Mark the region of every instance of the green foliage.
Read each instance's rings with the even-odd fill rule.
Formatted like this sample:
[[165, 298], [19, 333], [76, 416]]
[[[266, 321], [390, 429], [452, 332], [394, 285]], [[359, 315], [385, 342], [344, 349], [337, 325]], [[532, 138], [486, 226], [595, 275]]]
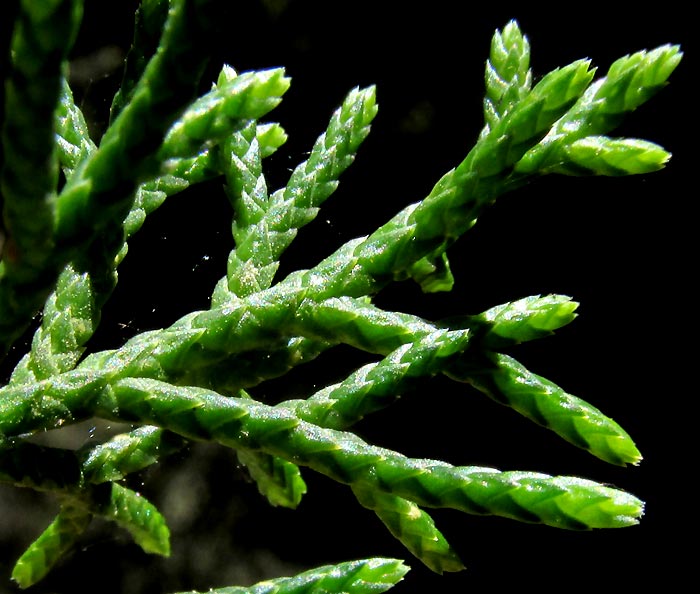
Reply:
[[[392, 559], [373, 558], [373, 559], [342, 563], [332, 566], [319, 567], [290, 578], [282, 578], [265, 581], [247, 588], [235, 587], [210, 590], [211, 594], [296, 594], [341, 592], [349, 594], [372, 594], [384, 592], [401, 580], [409, 569], [399, 561]], [[195, 591], [181, 594], [197, 594]]]
[[[367, 237], [353, 239], [313, 267], [278, 279], [279, 260], [302, 228], [311, 222], [353, 161], [378, 111], [374, 87], [352, 89], [283, 188], [269, 193], [263, 164], [288, 138], [279, 123], [263, 122], [291, 85], [282, 68], [239, 73], [225, 64], [215, 82], [199, 80], [207, 61], [206, 42], [231, 15], [230, 3], [212, 0], [144, 0], [136, 13], [134, 43], [125, 63], [122, 85], [112, 104], [110, 124], [99, 145], [89, 137], [88, 128], [65, 79], [66, 60], [81, 19], [82, 4], [75, 0], [59, 0], [41, 5], [28, 0], [13, 4], [14, 27], [3, 27], [2, 47], [10, 66], [2, 97], [2, 196], [6, 237], [0, 273], [0, 350], [6, 354], [44, 307], [32, 344], [0, 392], [0, 481], [53, 494], [62, 500], [59, 515], [18, 560], [12, 576], [22, 589], [37, 583], [78, 541], [95, 516], [124, 527], [145, 552], [168, 556], [171, 541], [166, 521], [150, 502], [124, 485], [124, 478], [200, 440], [232, 448], [271, 505], [296, 508], [307, 490], [301, 472], [305, 466], [349, 486], [361, 506], [373, 511], [409, 552], [438, 574], [465, 567], [425, 508], [446, 508], [575, 530], [616, 528], [637, 524], [645, 504], [623, 490], [581, 478], [449, 464], [443, 461], [413, 458], [368, 443], [350, 430], [363, 417], [389, 406], [416, 382], [438, 375], [467, 383], [606, 462], [622, 466], [640, 463], [641, 455], [628, 433], [601, 411], [526, 368], [506, 353], [514, 345], [548, 336], [574, 319], [578, 304], [565, 295], [534, 296], [498, 305], [480, 314], [439, 322], [376, 307], [372, 298], [388, 284], [413, 278], [425, 292], [449, 290], [454, 282], [446, 252], [496, 198], [545, 174], [625, 176], [662, 169], [671, 155], [646, 140], [606, 137], [621, 120], [663, 87], [683, 55], [675, 45], [622, 57], [597, 81], [588, 61], [578, 61], [536, 78], [530, 72], [530, 44], [513, 20], [494, 35], [485, 74], [484, 127], [471, 152], [439, 180], [426, 198], [407, 207]], [[131, 238], [167, 198], [205, 180], [219, 180], [232, 207], [233, 247], [225, 274], [212, 290], [211, 308], [186, 315], [169, 327], [140, 333], [113, 351], [87, 352]], [[216, 589], [216, 593], [383, 592], [402, 579], [408, 568], [397, 561], [377, 558], [329, 566], [249, 587]], [[343, 344], [376, 355], [375, 361], [306, 397], [267, 405], [258, 386]], [[77, 451], [40, 446], [31, 439], [36, 433], [94, 417], [137, 426], [102, 443], [89, 443]]]

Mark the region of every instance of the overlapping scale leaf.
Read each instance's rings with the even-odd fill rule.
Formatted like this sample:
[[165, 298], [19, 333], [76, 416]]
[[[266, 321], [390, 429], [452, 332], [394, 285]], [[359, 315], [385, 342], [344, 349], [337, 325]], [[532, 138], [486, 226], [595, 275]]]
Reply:
[[294, 509], [298, 506], [307, 489], [306, 485], [301, 476], [298, 466], [286, 460], [258, 452], [251, 452], [244, 449], [237, 449], [237, 455], [239, 460], [245, 467], [256, 484], [261, 494], [274, 506], [279, 506]]

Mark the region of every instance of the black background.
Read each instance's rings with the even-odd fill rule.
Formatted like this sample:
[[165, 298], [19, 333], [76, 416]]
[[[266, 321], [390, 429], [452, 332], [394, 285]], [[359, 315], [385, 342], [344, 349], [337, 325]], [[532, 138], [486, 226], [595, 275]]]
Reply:
[[[444, 459], [449, 463], [582, 476], [627, 489], [647, 502], [647, 513], [638, 527], [579, 533], [438, 509], [433, 515], [466, 564], [467, 571], [440, 577], [421, 566], [342, 485], [305, 471], [309, 492], [297, 511], [269, 508], [236, 465], [232, 453], [203, 444], [132, 479], [132, 485], [159, 505], [171, 523], [173, 552], [169, 560], [147, 556], [112, 526], [94, 525], [73, 555], [32, 592], [163, 593], [249, 583], [328, 563], [369, 556], [403, 557], [412, 568], [395, 594], [509, 590], [520, 587], [546, 592], [592, 587], [600, 592], [627, 591], [659, 579], [670, 592], [690, 573], [683, 536], [694, 537], [694, 498], [695, 320], [695, 228], [691, 205], [698, 194], [690, 179], [691, 142], [697, 134], [693, 82], [697, 66], [689, 12], [668, 3], [647, 11], [634, 4], [560, 4], [556, 10], [522, 2], [515, 9], [496, 3], [284, 2], [243, 2], [223, 41], [212, 40], [212, 80], [224, 61], [240, 71], [284, 65], [293, 85], [271, 117], [289, 132], [289, 142], [265, 163], [270, 190], [279, 187], [325, 127], [329, 117], [351, 87], [377, 84], [379, 114], [354, 166], [343, 175], [339, 189], [285, 255], [279, 275], [313, 264], [350, 238], [369, 233], [404, 206], [425, 197], [440, 176], [464, 157], [482, 128], [483, 69], [493, 32], [515, 17], [531, 42], [534, 78], [579, 58], [590, 58], [602, 74], [621, 55], [667, 43], [680, 44], [686, 55], [666, 89], [628, 118], [618, 133], [659, 143], [675, 155], [665, 171], [631, 178], [548, 178], [500, 199], [449, 253], [457, 285], [450, 294], [424, 295], [405, 282], [378, 296], [378, 305], [431, 318], [478, 312], [505, 301], [535, 294], [564, 293], [581, 303], [578, 319], [554, 337], [511, 351], [531, 369], [602, 409], [632, 435], [645, 457], [640, 467], [620, 468], [607, 465], [478, 394], [440, 379], [422, 385], [394, 406], [363, 421], [356, 429], [368, 441], [417, 457]], [[192, 309], [203, 308], [231, 249], [229, 206], [218, 184], [207, 184], [172, 198], [147, 221], [120, 269], [120, 282], [91, 348], [114, 348], [133, 333], [167, 325]], [[9, 578], [13, 561], [50, 520], [56, 501], [5, 486], [0, 492], [0, 591], [15, 592]], [[84, 26], [72, 57], [84, 58], [105, 47], [127, 49], [135, 2], [87, 2]], [[272, 402], [320, 387], [368, 359], [343, 349], [255, 394]], [[75, 82], [76, 95], [98, 135], [120, 76], [115, 73]]]

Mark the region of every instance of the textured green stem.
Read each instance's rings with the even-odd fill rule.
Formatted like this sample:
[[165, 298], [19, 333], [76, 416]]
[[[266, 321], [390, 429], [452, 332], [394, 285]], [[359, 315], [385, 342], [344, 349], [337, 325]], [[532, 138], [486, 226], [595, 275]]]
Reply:
[[109, 482], [97, 485], [88, 491], [88, 497], [83, 501], [87, 508], [96, 515], [113, 522], [129, 532], [133, 539], [145, 552], [169, 557], [170, 551], [170, 533], [164, 518], [156, 508], [141, 495], [116, 483]]
[[450, 328], [468, 328], [472, 330], [480, 347], [489, 350], [500, 349], [550, 336], [558, 329], [567, 325], [575, 319], [579, 303], [572, 301], [570, 296], [552, 294], [530, 296], [492, 307], [478, 315], [448, 318], [440, 323]]
[[482, 358], [465, 362], [458, 361], [448, 369], [447, 374], [454, 379], [468, 382], [495, 400], [512, 408], [533, 421], [550, 429], [569, 442], [588, 451], [597, 457], [610, 463], [619, 465], [638, 464], [642, 457], [629, 435], [614, 421], [586, 402], [568, 393], [552, 382], [531, 372], [512, 358], [504, 354], [490, 353]]
[[[55, 448], [47, 448], [24, 442], [15, 443], [4, 441], [0, 446], [0, 481], [40, 491], [46, 491], [64, 497], [66, 506], [82, 508], [86, 514], [96, 515], [115, 522], [130, 532], [137, 543], [146, 551], [165, 555], [169, 554], [169, 532], [164, 519], [153, 505], [138, 494], [115, 483], [106, 483], [94, 486], [86, 484], [83, 468], [90, 474], [93, 480], [105, 476], [96, 476], [91, 467], [90, 461], [82, 462], [74, 452]], [[53, 547], [54, 540], [53, 529], [49, 529], [49, 538], [33, 545], [32, 558], [36, 560], [42, 546]], [[123, 451], [118, 462], [121, 471], [130, 470], [134, 467], [133, 454], [130, 461]], [[140, 451], [136, 457], [143, 458], [144, 454]], [[111, 463], [116, 465], [113, 457]]]
[[[348, 94], [339, 108], [333, 113], [326, 130], [315, 142], [308, 159], [296, 167], [285, 187], [271, 195], [269, 211], [265, 213], [263, 227], [267, 232], [255, 231], [260, 237], [267, 235], [267, 240], [270, 244], [270, 259], [277, 260], [295, 237], [299, 229], [314, 219], [320, 206], [337, 188], [340, 175], [353, 163], [357, 151], [369, 133], [370, 125], [377, 113], [375, 87], [370, 87], [363, 89], [355, 88]], [[253, 246], [239, 241], [244, 246], [249, 250]]]
[[226, 180], [225, 190], [233, 209], [235, 216], [232, 226], [232, 233], [236, 246], [229, 254], [226, 276], [217, 283], [211, 299], [212, 307], [217, 307], [235, 296], [243, 297], [270, 285], [278, 264], [269, 258], [269, 250], [265, 250], [265, 243], [260, 243], [263, 238], [257, 237], [258, 249], [262, 253], [242, 261], [237, 255], [238, 244], [245, 241], [245, 236], [255, 234], [254, 223], [258, 222], [269, 206], [266, 180], [262, 173], [262, 156], [256, 133], [257, 125], [254, 121], [237, 133], [232, 135], [221, 144], [219, 152], [221, 164]]
[[[335, 593], [352, 594], [378, 594], [388, 590], [398, 583], [410, 569], [397, 559], [371, 558], [315, 568], [293, 577], [287, 577], [268, 580], [246, 587], [228, 587], [209, 590], [208, 594], [329, 594]], [[194, 591], [177, 593], [180, 594], [200, 594]]]
[[12, 40], [12, 68], [4, 83], [2, 123], [3, 164], [0, 173], [0, 186], [4, 201], [2, 214], [7, 235], [0, 272], [0, 355], [4, 355], [10, 345], [22, 332], [45, 298], [45, 294], [36, 295], [35, 285], [44, 283], [44, 271], [52, 258], [54, 243], [54, 215], [58, 175], [53, 129], [54, 113], [58, 102], [66, 59], [82, 19], [82, 2], [75, 0], [56, 0], [42, 3], [21, 2]]
[[[266, 380], [278, 378], [296, 367], [312, 362], [321, 354], [335, 345], [324, 341], [301, 337], [294, 337], [277, 346], [264, 349], [256, 349], [214, 362], [204, 368], [187, 370], [182, 377], [183, 383], [209, 388], [226, 395], [236, 395], [241, 388], [253, 388]], [[98, 362], [94, 367], [102, 367], [105, 362]], [[92, 361], [86, 360], [86, 365], [90, 365]]]
[[[557, 329], [571, 322], [574, 318], [578, 304], [566, 296], [549, 295], [545, 296], [533, 296], [496, 306], [478, 315], [460, 317], [442, 321], [440, 325], [449, 328], [469, 328], [474, 335], [473, 340], [482, 348], [494, 350], [550, 335]], [[333, 342], [301, 337], [295, 337], [280, 347], [236, 355], [234, 359], [229, 359], [207, 366], [206, 370], [188, 369], [186, 382], [233, 395], [242, 387], [252, 387], [267, 379], [281, 376], [294, 367], [309, 362], [332, 346]], [[434, 332], [438, 327], [432, 326], [428, 332]], [[102, 362], [96, 368], [106, 364]]]
[[292, 409], [296, 415], [306, 421], [326, 428], [343, 429], [350, 427], [368, 414], [383, 409], [391, 403], [418, 378], [432, 376], [447, 368], [454, 359], [458, 358], [471, 342], [472, 335], [468, 330], [454, 331], [439, 330], [422, 337], [412, 343], [405, 343], [378, 362], [368, 364], [351, 373], [343, 382], [326, 387], [305, 400], [287, 400], [276, 406]]
[[181, 319], [168, 329], [144, 333], [130, 340], [121, 350], [87, 359], [80, 369], [106, 369], [111, 377], [132, 375], [155, 377], [176, 382], [189, 382], [193, 375], [214, 364], [228, 359], [233, 355], [259, 349], [280, 348], [292, 337], [303, 335], [316, 339], [347, 343], [370, 352], [387, 353], [405, 342], [409, 342], [434, 330], [434, 326], [415, 316], [383, 311], [363, 301], [348, 298], [330, 299], [317, 303], [303, 298], [304, 291], [273, 289], [254, 295], [249, 302], [241, 301], [213, 310], [196, 312]]
[[[237, 214], [233, 230], [236, 247], [229, 256], [227, 277], [229, 290], [236, 296], [243, 297], [270, 286], [279, 263], [279, 258], [296, 236], [299, 229], [314, 220], [320, 206], [337, 188], [339, 175], [353, 162], [358, 148], [369, 132], [370, 124], [377, 112], [374, 86], [366, 89], [355, 89], [348, 94], [340, 108], [333, 113], [326, 131], [316, 141], [308, 159], [296, 167], [287, 185], [269, 197], [261, 171], [257, 147], [251, 143], [253, 136], [248, 132], [249, 141], [242, 135], [237, 145], [230, 142], [226, 145], [226, 156], [234, 170], [227, 178]], [[219, 297], [215, 302], [222, 303], [224, 297]]]
[[352, 488], [353, 492], [362, 506], [375, 512], [378, 517], [398, 540], [417, 558], [433, 571], [437, 573], [460, 571], [464, 569], [464, 565], [444, 537], [436, 527], [431, 517], [414, 503], [406, 499], [381, 492], [360, 484], [354, 484]]
[[58, 561], [75, 546], [78, 539], [87, 528], [92, 518], [91, 512], [82, 507], [69, 503], [63, 504], [59, 513], [54, 520], [47, 528], [25, 551], [15, 564], [12, 573], [12, 578], [23, 589], [34, 585], [49, 573]]
[[[214, 310], [199, 312], [182, 319], [166, 331], [146, 333], [128, 342], [124, 348], [99, 363], [114, 376], [134, 375], [156, 377], [179, 383], [189, 382], [193, 375], [213, 363], [227, 359], [232, 355], [256, 349], [279, 348], [292, 337], [302, 335], [313, 339], [348, 344], [369, 352], [385, 354], [405, 343], [410, 342], [435, 330], [434, 326], [415, 316], [381, 310], [362, 300], [348, 298], [328, 299], [320, 303], [302, 298], [304, 291], [276, 291], [274, 287], [268, 292], [255, 294], [254, 304], [242, 301]], [[85, 368], [94, 367], [88, 359]]]
[[144, 426], [127, 433], [119, 434], [101, 445], [84, 447], [79, 454], [83, 474], [86, 482], [97, 484], [110, 481], [119, 481], [129, 474], [144, 469], [155, 462], [181, 450], [188, 443], [182, 437], [153, 426]]
[[341, 483], [352, 484], [357, 482], [412, 501], [422, 506], [451, 508], [474, 514], [492, 514], [527, 522], [537, 522], [561, 528], [576, 529], [621, 527], [636, 524], [643, 511], [643, 504], [631, 494], [587, 480], [574, 477], [557, 477], [531, 472], [501, 472], [494, 469], [474, 467], [455, 467], [445, 463], [408, 458], [393, 451], [368, 445], [353, 434], [326, 429], [305, 422], [289, 412], [237, 398], [226, 398], [206, 390], [177, 387], [153, 380], [125, 378], [101, 392], [94, 404], [97, 415], [102, 417], [158, 425], [192, 439], [212, 440], [234, 448], [259, 449], [311, 468]]
[[[375, 353], [386, 354], [406, 344], [413, 343], [436, 331], [437, 327], [416, 316], [384, 311], [362, 300], [350, 299], [329, 299], [319, 304], [301, 299], [303, 304], [272, 298], [267, 304], [259, 293], [255, 301], [256, 307], [242, 307], [239, 302], [216, 310], [197, 312], [182, 319], [166, 330], [143, 333], [130, 341], [120, 350], [91, 355], [73, 371], [38, 382], [12, 385], [0, 389], [0, 432], [10, 435], [51, 427], [82, 418], [90, 411], [84, 406], [85, 396], [98, 392], [110, 382], [123, 377], [147, 377], [173, 382], [189, 383], [201, 373], [212, 368], [224, 376], [220, 378], [230, 387], [236, 381], [235, 356], [241, 352], [246, 356], [253, 354], [256, 365], [260, 366], [262, 353], [254, 349], [270, 346], [277, 348], [293, 346], [294, 350], [279, 350], [286, 365], [295, 363], [290, 358], [296, 353], [301, 360], [313, 358], [328, 342], [315, 342], [331, 338]], [[529, 298], [513, 302], [511, 308], [500, 306], [487, 311], [479, 322], [482, 345], [489, 346], [489, 335], [494, 334], [501, 345], [506, 337], [515, 343], [534, 334], [526, 312], [532, 311], [536, 336], [569, 322], [573, 318], [572, 303], [566, 298]], [[306, 333], [315, 340], [282, 339], [286, 327], [293, 336]], [[243, 374], [244, 379], [261, 379], [249, 370]], [[224, 375], [222, 369], [227, 365], [235, 368]], [[500, 322], [505, 330], [499, 332]]]

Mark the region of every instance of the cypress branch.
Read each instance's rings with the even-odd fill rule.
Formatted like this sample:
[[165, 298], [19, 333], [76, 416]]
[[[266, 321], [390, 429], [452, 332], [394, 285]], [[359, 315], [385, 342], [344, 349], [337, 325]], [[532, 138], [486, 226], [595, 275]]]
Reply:
[[[22, 588], [39, 581], [75, 543], [94, 515], [104, 517], [127, 529], [143, 550], [167, 556], [170, 546], [166, 521], [149, 501], [116, 483], [197, 439], [234, 448], [271, 504], [295, 508], [306, 488], [297, 465], [306, 466], [348, 486], [410, 551], [438, 574], [464, 567], [424, 508], [446, 508], [569, 529], [616, 528], [638, 523], [644, 504], [629, 493], [581, 478], [450, 464], [408, 456], [369, 444], [346, 429], [364, 416], [389, 405], [418, 379], [441, 374], [469, 384], [609, 463], [637, 464], [642, 456], [624, 430], [600, 411], [532, 372], [501, 351], [549, 335], [574, 319], [577, 304], [564, 295], [534, 296], [498, 306], [479, 314], [435, 322], [374, 306], [371, 298], [394, 280], [414, 279], [425, 292], [450, 290], [454, 281], [445, 252], [498, 197], [543, 174], [624, 175], [653, 172], [665, 166], [671, 154], [649, 141], [608, 136], [621, 119], [661, 89], [683, 57], [677, 45], [621, 57], [598, 82], [588, 61], [574, 62], [532, 83], [529, 42], [513, 20], [494, 35], [485, 74], [484, 127], [472, 151], [440, 180], [424, 200], [408, 206], [370, 235], [352, 240], [310, 270], [296, 271], [273, 286], [281, 255], [334, 190], [368, 132], [376, 111], [374, 88], [353, 89], [286, 185], [269, 195], [262, 162], [287, 139], [281, 126], [258, 121], [277, 105], [290, 84], [281, 68], [239, 74], [225, 65], [212, 89], [194, 101], [212, 40], [231, 23], [223, 0], [143, 0], [136, 14], [134, 38], [104, 138], [96, 147], [64, 77], [64, 61], [80, 20], [81, 1], [10, 2], [0, 32], [0, 63], [10, 66], [0, 88], [0, 106], [3, 119], [0, 176], [8, 238], [0, 271], [0, 351], [5, 353], [44, 304], [43, 316], [30, 350], [15, 368], [8, 386], [0, 388], [0, 482], [54, 494], [62, 500], [61, 513], [17, 562], [13, 576]], [[223, 177], [234, 214], [232, 226], [235, 247], [207, 310], [189, 313], [168, 328], [141, 333], [120, 348], [83, 357], [128, 248], [127, 241], [166, 198], [198, 182]], [[255, 401], [243, 390], [281, 375], [340, 343], [378, 355], [378, 359], [302, 400], [289, 400], [272, 407]], [[396, 560], [372, 559], [328, 567], [242, 589], [225, 587], [221, 592], [385, 591], [401, 579], [407, 569]], [[76, 452], [35, 445], [31, 434], [96, 416], [139, 425], [136, 429]], [[59, 193], [59, 165], [67, 181]]]
[[352, 488], [353, 492], [362, 506], [375, 512], [378, 517], [396, 538], [401, 541], [411, 553], [433, 571], [437, 573], [461, 571], [464, 566], [456, 553], [435, 526], [434, 522], [428, 514], [413, 502], [403, 498], [387, 494], [370, 488], [364, 485], [355, 484]]
[[0, 190], [3, 196], [3, 218], [7, 236], [3, 259], [0, 265], [0, 356], [4, 356], [10, 345], [23, 331], [46, 297], [46, 292], [37, 294], [36, 286], [47, 286], [48, 281], [43, 272], [53, 257], [54, 241], [54, 223], [58, 169], [53, 129], [54, 115], [58, 103], [66, 58], [78, 31], [82, 16], [82, 3], [76, 0], [63, 0], [59, 2], [36, 4], [24, 2], [20, 4], [11, 45], [13, 57], [9, 76], [3, 81], [2, 150], [3, 163], [0, 172]]
[[523, 35], [515, 21], [510, 21], [501, 31], [497, 30], [492, 38], [490, 56], [486, 63], [485, 78], [486, 92], [484, 102], [484, 112], [485, 126], [481, 133], [482, 137], [487, 135], [503, 116], [522, 100], [530, 92], [532, 81], [532, 74], [529, 67], [530, 59], [530, 47], [528, 38]]
[[[387, 591], [400, 581], [409, 570], [401, 561], [393, 559], [371, 558], [315, 568], [292, 577], [272, 579], [247, 587], [228, 587], [209, 590], [209, 594], [306, 594], [311, 592], [318, 593], [375, 594]], [[180, 594], [199, 594], [195, 591], [177, 593]]]
[[642, 457], [629, 435], [614, 421], [586, 402], [568, 393], [552, 382], [531, 372], [511, 357], [498, 353], [489, 353], [482, 359], [473, 360], [464, 365], [461, 361], [454, 364], [447, 372], [452, 378], [469, 383], [493, 399], [514, 409], [531, 420], [552, 430], [569, 442], [590, 452], [598, 458], [617, 465], [638, 464]]
[[353, 434], [322, 428], [306, 423], [291, 413], [244, 399], [227, 398], [202, 389], [177, 387], [156, 380], [124, 379], [102, 391], [95, 402], [97, 415], [106, 418], [155, 424], [191, 439], [215, 441], [233, 448], [259, 449], [311, 468], [339, 482], [347, 484], [360, 483], [409, 500], [422, 506], [450, 508], [473, 514], [488, 514], [569, 529], [612, 528], [636, 524], [643, 511], [643, 503], [631, 494], [587, 480], [574, 477], [557, 477], [531, 472], [502, 472], [491, 468], [457, 467], [441, 462], [408, 458], [390, 450], [370, 446]]

